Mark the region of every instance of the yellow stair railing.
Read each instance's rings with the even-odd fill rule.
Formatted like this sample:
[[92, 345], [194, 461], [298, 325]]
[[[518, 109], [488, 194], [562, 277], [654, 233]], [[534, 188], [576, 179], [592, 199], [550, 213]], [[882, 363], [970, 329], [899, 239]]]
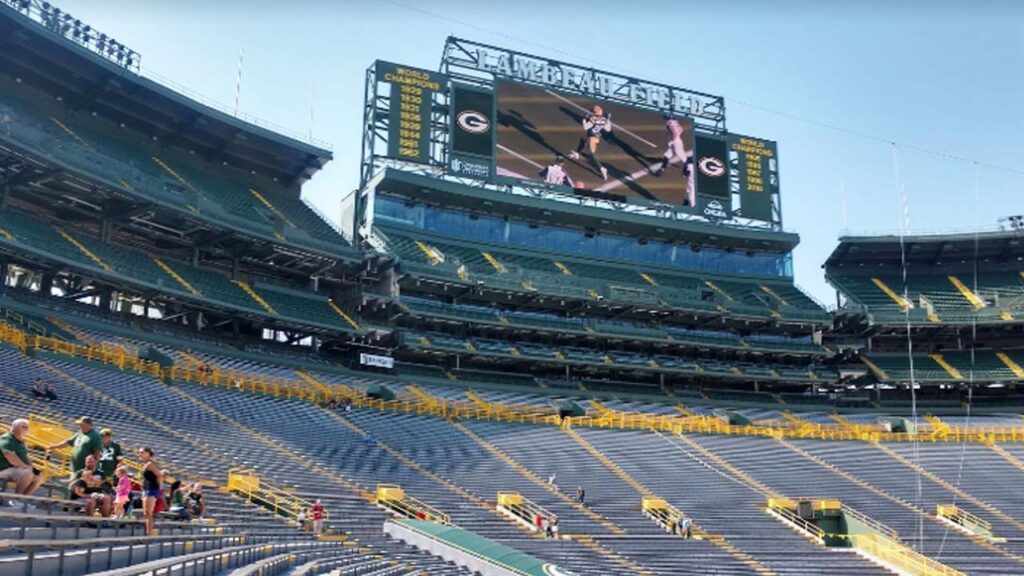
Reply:
[[1010, 369], [1013, 374], [1019, 378], [1024, 379], [1024, 369], [1016, 362], [1004, 352], [997, 352], [996, 355], [1003, 363], [1006, 367]]
[[496, 258], [490, 253], [485, 251], [480, 251], [481, 254], [489, 264], [493, 267], [495, 271], [499, 273], [503, 273], [507, 272], [506, 267]]
[[963, 573], [919, 553], [898, 542], [877, 534], [852, 534], [847, 536], [857, 550], [883, 564], [890, 566], [900, 573], [924, 576], [965, 576]]
[[[664, 529], [673, 534], [677, 534], [683, 526], [686, 515], [673, 506], [664, 499], [655, 497], [643, 497], [641, 500], [641, 509], [644, 514]], [[702, 538], [703, 533], [694, 527], [691, 527], [692, 535], [698, 539]]]
[[250, 193], [262, 204], [283, 220], [290, 228], [296, 228], [296, 225], [293, 223], [265, 197], [261, 193], [254, 189], [249, 189]]
[[979, 310], [985, 307], [985, 302], [974, 292], [969, 288], [957, 277], [953, 275], [948, 275], [947, 277], [950, 282], [967, 301], [977, 310]]
[[912, 306], [910, 302], [904, 297], [893, 291], [885, 282], [878, 278], [871, 278], [872, 283], [893, 300], [900, 308], [904, 312], [908, 311]]
[[193, 185], [186, 179], [179, 174], [165, 162], [161, 159], [155, 156], [150, 158], [162, 169], [184, 186], [201, 197], [205, 197], [201, 191]]
[[[319, 402], [339, 401], [349, 398], [354, 406], [408, 413], [554, 425], [563, 423], [560, 419], [534, 407], [497, 403], [485, 407], [474, 401], [439, 400], [429, 395], [418, 396], [410, 392], [407, 397], [396, 400], [383, 400], [364, 397], [357, 391], [338, 389], [328, 391], [301, 378], [284, 378], [207, 366], [202, 369], [180, 363], [164, 368], [117, 346], [90, 346], [37, 335], [28, 336], [24, 331], [0, 321], [0, 342], [15, 346], [24, 352], [33, 349], [109, 364], [123, 370], [171, 380], [221, 386], [240, 390]], [[721, 434], [776, 438], [809, 438], [827, 440], [861, 440], [875, 442], [902, 442], [913, 441], [994, 443], [999, 442], [1024, 442], [1024, 426], [952, 426], [942, 435], [933, 435], [930, 431], [914, 433], [896, 433], [861, 425], [851, 426], [840, 421], [838, 426], [819, 425], [799, 428], [762, 423], [733, 425], [718, 418], [692, 417], [681, 411], [680, 416], [611, 411], [603, 415], [566, 418], [564, 422], [574, 426], [656, 431], [676, 434], [685, 433]]]
[[232, 280], [232, 282], [238, 286], [251, 298], [258, 304], [268, 313], [273, 315], [277, 315], [276, 310], [268, 303], [246, 282], [239, 280]]
[[885, 370], [884, 370], [864, 355], [860, 355], [859, 359], [882, 381], [888, 381], [890, 380], [889, 376]]
[[979, 534], [988, 538], [992, 538], [992, 526], [990, 522], [961, 508], [954, 504], [936, 504], [936, 511], [937, 516], [944, 518], [960, 526], [972, 534]]
[[354, 329], [358, 331], [362, 331], [362, 329], [358, 323], [331, 299], [328, 299], [328, 303], [335, 313], [339, 315], [343, 319]]
[[75, 140], [82, 146], [87, 149], [92, 150], [92, 146], [84, 140], [73, 130], [54, 116], [50, 116], [50, 120]]
[[62, 228], [58, 228], [57, 230], [62, 237], [76, 248], [89, 259], [108, 272], [113, 272], [113, 268], [92, 251]]
[[553, 519], [556, 515], [536, 503], [524, 497], [519, 492], [502, 491], [497, 493], [496, 510], [534, 532], [540, 532], [544, 527], [544, 522]]
[[948, 362], [941, 354], [933, 354], [929, 356], [948, 374], [953, 378], [959, 380], [964, 380], [962, 373]]
[[767, 294], [779, 302], [782, 306], [790, 306], [789, 302], [768, 286], [764, 285], [759, 285], [760, 289]]
[[[241, 468], [234, 468], [229, 470], [225, 490], [239, 495], [247, 500], [270, 510], [275, 514], [291, 520], [296, 519], [301, 512], [312, 509], [313, 503], [275, 485], [260, 477], [254, 470]], [[325, 509], [324, 514], [325, 520], [329, 519], [329, 512]]]
[[190, 293], [195, 296], [202, 296], [202, 293], [160, 259], [154, 255], [150, 255], [151, 260], [166, 273], [176, 281]]
[[407, 494], [399, 485], [389, 484], [377, 484], [375, 501], [378, 506], [391, 511], [404, 517], [423, 520], [428, 520], [448, 525], [452, 524], [450, 516], [446, 513]]
[[704, 284], [709, 288], [721, 295], [725, 299], [730, 302], [734, 301], [734, 298], [716, 284], [710, 280], [704, 280]]
[[796, 502], [794, 499], [784, 498], [769, 498], [767, 502], [766, 509], [769, 513], [779, 516], [784, 520], [792, 524], [820, 543], [824, 543], [824, 539], [826, 534], [823, 529], [804, 518], [800, 516], [795, 512]]
[[421, 241], [417, 240], [414, 242], [418, 248], [422, 251], [431, 265], [436, 265], [445, 261], [444, 257], [439, 252], [436, 248], [432, 247]]
[[350, 399], [358, 396], [358, 392], [352, 388], [346, 385], [334, 383], [330, 384], [325, 383], [303, 370], [295, 370], [295, 372], [301, 379], [315, 388], [324, 394], [325, 398], [327, 398], [339, 391]]

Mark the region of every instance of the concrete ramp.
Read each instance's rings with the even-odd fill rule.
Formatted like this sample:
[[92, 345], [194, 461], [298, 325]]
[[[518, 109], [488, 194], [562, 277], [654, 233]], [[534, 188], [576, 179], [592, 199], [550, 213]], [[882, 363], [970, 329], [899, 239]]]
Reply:
[[428, 521], [405, 519], [386, 521], [383, 530], [389, 536], [485, 576], [576, 576], [575, 573], [464, 529]]

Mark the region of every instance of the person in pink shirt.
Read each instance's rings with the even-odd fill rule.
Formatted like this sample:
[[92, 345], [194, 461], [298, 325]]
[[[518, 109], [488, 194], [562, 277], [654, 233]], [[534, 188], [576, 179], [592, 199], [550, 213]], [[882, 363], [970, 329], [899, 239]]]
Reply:
[[130, 494], [132, 486], [132, 481], [128, 474], [127, 469], [123, 466], [118, 466], [115, 471], [117, 482], [115, 489], [115, 505], [114, 512], [117, 518], [125, 518], [127, 509], [126, 508], [130, 500]]

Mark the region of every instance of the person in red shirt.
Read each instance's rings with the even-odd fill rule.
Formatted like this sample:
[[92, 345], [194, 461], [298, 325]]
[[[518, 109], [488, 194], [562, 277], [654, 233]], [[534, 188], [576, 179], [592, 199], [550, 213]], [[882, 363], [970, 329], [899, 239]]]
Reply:
[[321, 502], [318, 498], [312, 508], [313, 533], [318, 535], [321, 534], [323, 522], [325, 515], [325, 510]]

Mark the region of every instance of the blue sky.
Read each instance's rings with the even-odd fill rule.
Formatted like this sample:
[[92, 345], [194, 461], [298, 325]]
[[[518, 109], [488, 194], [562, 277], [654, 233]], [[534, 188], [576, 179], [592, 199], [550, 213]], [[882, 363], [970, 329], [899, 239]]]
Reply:
[[446, 35], [450, 34], [725, 96], [729, 130], [776, 140], [779, 145], [784, 224], [803, 238], [795, 256], [796, 282], [826, 303], [835, 302], [834, 292], [825, 284], [820, 268], [842, 230], [892, 232], [900, 227], [899, 189], [906, 190], [911, 230], [920, 231], [995, 226], [997, 217], [1024, 213], [1024, 38], [1024, 1], [788, 1], [648, 2], [383, 0], [318, 1], [76, 0], [59, 6], [142, 53], [143, 67], [233, 107], [239, 50], [245, 53], [240, 101], [241, 111], [306, 134], [313, 100], [313, 136], [331, 142], [335, 159], [304, 188], [304, 195], [331, 217], [338, 218], [340, 197], [357, 185], [364, 72], [376, 58], [436, 69]]

